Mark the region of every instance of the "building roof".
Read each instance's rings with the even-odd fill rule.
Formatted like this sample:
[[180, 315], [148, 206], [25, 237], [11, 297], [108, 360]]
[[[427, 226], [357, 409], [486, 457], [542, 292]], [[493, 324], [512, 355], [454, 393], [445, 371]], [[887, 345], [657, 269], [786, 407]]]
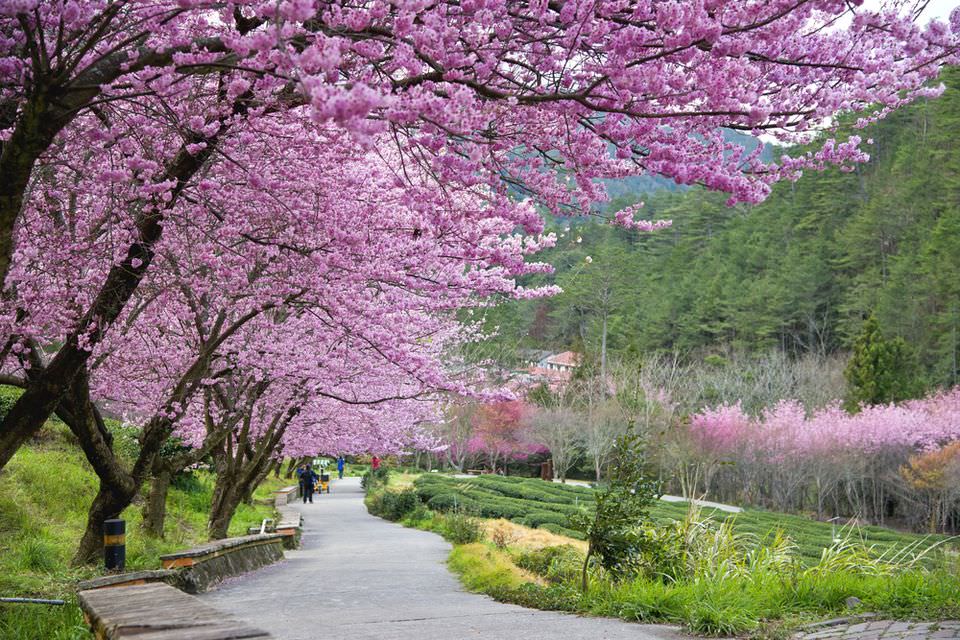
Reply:
[[576, 367], [580, 359], [580, 354], [570, 351], [566, 351], [561, 353], [551, 356], [546, 359], [547, 363], [557, 366], [568, 367]]

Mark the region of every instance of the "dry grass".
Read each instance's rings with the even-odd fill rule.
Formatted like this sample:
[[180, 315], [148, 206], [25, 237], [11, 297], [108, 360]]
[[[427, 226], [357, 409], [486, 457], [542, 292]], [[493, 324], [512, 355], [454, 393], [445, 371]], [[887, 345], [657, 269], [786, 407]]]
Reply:
[[484, 520], [482, 523], [487, 539], [494, 539], [497, 533], [509, 541], [509, 546], [531, 550], [539, 549], [544, 547], [568, 544], [585, 553], [587, 549], [587, 542], [553, 533], [543, 529], [535, 529], [517, 524], [505, 519], [497, 519], [495, 520]]

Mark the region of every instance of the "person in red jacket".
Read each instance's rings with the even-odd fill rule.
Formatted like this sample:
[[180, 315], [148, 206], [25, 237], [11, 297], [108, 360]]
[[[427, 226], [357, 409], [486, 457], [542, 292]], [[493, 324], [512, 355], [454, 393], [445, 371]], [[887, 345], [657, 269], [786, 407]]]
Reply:
[[381, 462], [378, 456], [373, 456], [371, 462], [371, 466], [374, 471], [378, 470], [380, 467]]

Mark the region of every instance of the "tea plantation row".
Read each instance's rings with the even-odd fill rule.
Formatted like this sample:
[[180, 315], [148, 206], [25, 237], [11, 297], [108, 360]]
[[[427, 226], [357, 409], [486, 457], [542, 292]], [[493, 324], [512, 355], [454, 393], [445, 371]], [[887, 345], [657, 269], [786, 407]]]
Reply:
[[[432, 509], [438, 511], [460, 510], [487, 518], [504, 518], [519, 524], [578, 538], [583, 536], [567, 527], [569, 515], [585, 508], [592, 509], [593, 489], [584, 486], [552, 483], [536, 479], [488, 475], [471, 478], [459, 478], [434, 474], [423, 474], [413, 483], [417, 494]], [[756, 510], [734, 514], [705, 508], [702, 514], [718, 520], [732, 518], [736, 532], [750, 534], [762, 539], [778, 530], [782, 530], [793, 540], [804, 563], [813, 564], [820, 559], [823, 549], [832, 546], [835, 531], [840, 535], [855, 535], [874, 547], [874, 554], [890, 553], [922, 539], [925, 545], [941, 540], [942, 536], [921, 536], [868, 525], [848, 532], [802, 516]], [[689, 504], [660, 502], [651, 509], [650, 517], [656, 522], [684, 519]]]

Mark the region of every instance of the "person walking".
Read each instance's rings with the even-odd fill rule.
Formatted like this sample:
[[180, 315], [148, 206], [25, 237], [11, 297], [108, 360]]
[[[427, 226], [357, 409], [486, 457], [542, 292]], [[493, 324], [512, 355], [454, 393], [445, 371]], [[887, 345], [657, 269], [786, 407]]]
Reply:
[[337, 463], [338, 479], [343, 479], [345, 461], [342, 455], [338, 456]]
[[375, 471], [379, 470], [381, 462], [379, 457], [375, 455], [372, 457], [371, 464], [372, 470]]
[[313, 496], [315, 484], [318, 478], [317, 474], [315, 473], [310, 465], [305, 465], [299, 475], [300, 486], [302, 498], [302, 501], [305, 505], [308, 501], [313, 504]]

